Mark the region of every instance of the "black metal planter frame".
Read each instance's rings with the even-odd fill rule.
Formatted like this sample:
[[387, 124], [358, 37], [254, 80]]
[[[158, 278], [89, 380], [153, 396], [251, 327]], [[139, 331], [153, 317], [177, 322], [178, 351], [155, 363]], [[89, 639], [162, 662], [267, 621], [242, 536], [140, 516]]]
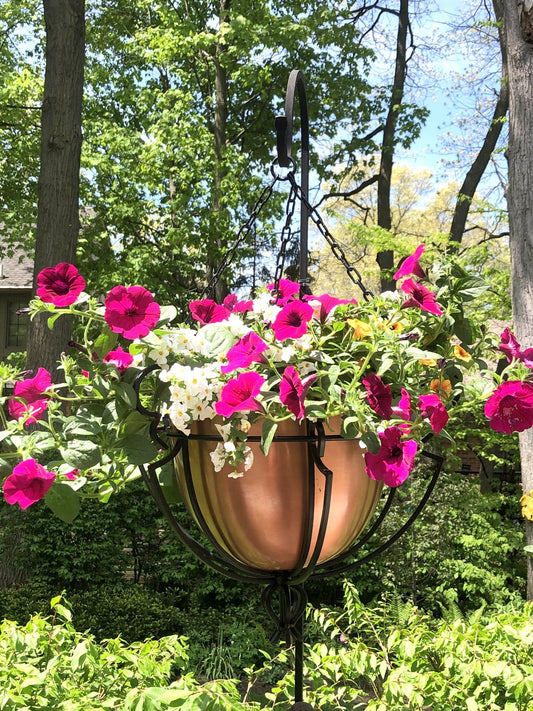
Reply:
[[[327, 526], [334, 473], [326, 467], [322, 459], [328, 442], [341, 439], [339, 435], [326, 434], [322, 423], [306, 423], [307, 434], [295, 437], [275, 436], [274, 441], [306, 442], [308, 453], [308, 475], [310, 498], [305, 535], [298, 562], [291, 571], [268, 571], [250, 567], [227, 553], [212, 533], [202, 513], [194, 487], [189, 456], [189, 440], [223, 441], [221, 437], [193, 434], [186, 436], [172, 428], [168, 419], [143, 407], [139, 401], [137, 409], [152, 419], [151, 432], [153, 440], [167, 451], [161, 459], [141, 469], [146, 484], [152, 496], [178, 536], [191, 552], [212, 569], [237, 581], [264, 585], [263, 601], [268, 612], [277, 625], [276, 637], [294, 645], [295, 699], [294, 711], [312, 711], [312, 707], [303, 701], [303, 622], [307, 599], [304, 584], [308, 579], [319, 579], [353, 570], [380, 554], [398, 540], [413, 523], [426, 504], [436, 484], [442, 464], [442, 457], [426, 450], [421, 453], [433, 462], [433, 470], [424, 493], [406, 521], [393, 535], [362, 557], [356, 558], [361, 548], [377, 532], [390, 509], [396, 489], [391, 489], [378, 515], [365, 533], [348, 549], [331, 560], [318, 564]], [[325, 227], [320, 217], [309, 203], [309, 126], [305, 82], [301, 71], [293, 70], [290, 75], [286, 92], [285, 115], [276, 118], [277, 148], [277, 165], [289, 169], [285, 177], [273, 172], [274, 180], [261, 194], [251, 217], [238, 234], [236, 242], [228, 252], [227, 258], [214, 276], [208, 288], [212, 288], [237, 248], [247, 236], [261, 208], [268, 200], [277, 181], [289, 180], [291, 190], [275, 277], [277, 285], [282, 275], [286, 247], [291, 237], [290, 225], [296, 199], [300, 201], [300, 251], [299, 255], [300, 287], [303, 294], [308, 290], [308, 224], [310, 216], [332, 248], [335, 255], [345, 266], [351, 279], [362, 291], [366, 299], [371, 294], [363, 285], [359, 274], [347, 261], [342, 250]], [[182, 457], [187, 494], [195, 521], [210, 542], [212, 551], [200, 543], [179, 522], [166, 498], [158, 476], [160, 468], [175, 459], [179, 452]], [[301, 132], [301, 186], [297, 184], [294, 174], [295, 162], [291, 155], [292, 147], [295, 94], [299, 99]], [[324, 497], [317, 537], [312, 551], [311, 545], [314, 522], [314, 498], [316, 469], [324, 478]], [[158, 366], [152, 366], [141, 373], [135, 385], [138, 394], [142, 383]], [[259, 441], [261, 437], [248, 437], [248, 441]]]

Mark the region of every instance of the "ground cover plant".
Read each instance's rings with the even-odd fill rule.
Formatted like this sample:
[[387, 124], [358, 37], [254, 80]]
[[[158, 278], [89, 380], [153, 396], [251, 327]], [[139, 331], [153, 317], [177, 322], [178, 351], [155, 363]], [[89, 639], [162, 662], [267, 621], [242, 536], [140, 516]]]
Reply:
[[[408, 603], [386, 600], [373, 607], [362, 606], [355, 588], [347, 583], [345, 607], [339, 611], [310, 609], [308, 625], [315, 642], [305, 650], [306, 700], [320, 711], [449, 711], [454, 708], [469, 711], [529, 711], [533, 697], [533, 606], [526, 602], [521, 609], [508, 609], [486, 616], [482, 608], [467, 619], [433, 620]], [[24, 626], [5, 619], [0, 628], [0, 710], [5, 711], [116, 709], [127, 711], [159, 711], [176, 708], [188, 711], [288, 711], [293, 702], [294, 673], [284, 671], [291, 662], [291, 651], [283, 648], [255, 667], [233, 670], [241, 679], [199, 682], [190, 671], [186, 638], [173, 636], [126, 645], [120, 638], [97, 643], [92, 635], [76, 631], [67, 602], [58, 597], [52, 601], [52, 616], [35, 615]]]

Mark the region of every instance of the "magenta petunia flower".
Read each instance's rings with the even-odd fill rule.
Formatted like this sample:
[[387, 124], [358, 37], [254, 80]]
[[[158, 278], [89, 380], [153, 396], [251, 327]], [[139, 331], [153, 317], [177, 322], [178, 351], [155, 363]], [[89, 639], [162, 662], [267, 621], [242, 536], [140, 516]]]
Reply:
[[393, 414], [405, 420], [411, 420], [412, 414], [411, 401], [410, 394], [402, 386], [401, 391], [401, 396], [398, 405], [392, 407]]
[[502, 332], [500, 343], [498, 347], [507, 357], [509, 363], [513, 358], [521, 361], [529, 368], [533, 369], [533, 348], [529, 348], [522, 351], [519, 343], [514, 335], [508, 327]]
[[3, 491], [6, 502], [11, 505], [18, 503], [22, 509], [27, 509], [29, 506], [43, 498], [51, 487], [55, 479], [56, 475], [52, 472], [45, 470], [45, 468], [33, 459], [29, 459], [21, 462], [14, 467], [12, 474], [7, 477], [4, 483]]
[[364, 378], [362, 382], [366, 389], [368, 402], [371, 408], [384, 419], [389, 419], [392, 415], [392, 396], [390, 386], [383, 383], [381, 377], [371, 373]]
[[272, 325], [275, 337], [281, 341], [290, 338], [298, 338], [306, 333], [308, 324], [313, 315], [313, 309], [310, 304], [304, 302], [299, 300], [295, 300], [286, 304], [277, 315]]
[[225, 417], [229, 417], [236, 412], [249, 411], [263, 411], [262, 405], [255, 399], [259, 393], [262, 386], [266, 381], [264, 377], [253, 371], [251, 372], [241, 373], [238, 377], [229, 381], [222, 390], [220, 400], [215, 403], [215, 410], [217, 414]]
[[160, 306], [155, 302], [152, 293], [140, 286], [117, 286], [110, 290], [105, 299], [105, 320], [113, 332], [121, 334], [127, 339], [132, 340], [146, 336], [157, 323], [160, 316]]
[[232, 293], [225, 297], [223, 301], [223, 306], [231, 313], [244, 313], [248, 311], [253, 311], [253, 300], [239, 300], [236, 294]]
[[58, 307], [63, 307], [73, 304], [77, 299], [80, 293], [85, 289], [86, 283], [83, 277], [79, 274], [78, 270], [74, 265], [67, 263], [59, 263], [54, 267], [46, 268], [39, 273], [37, 277], [37, 295], [44, 303], [51, 303]]
[[506, 355], [509, 362], [514, 358], [519, 358], [520, 352], [520, 345], [514, 335], [507, 326], [502, 333], [500, 339], [501, 339], [498, 348]]
[[443, 313], [442, 309], [436, 301], [435, 295], [428, 289], [422, 285], [413, 281], [412, 279], [406, 279], [401, 286], [401, 289], [406, 293], [411, 294], [411, 298], [404, 302], [401, 308], [416, 307], [424, 311], [438, 315], [442, 315]]
[[[277, 293], [275, 294], [277, 305], [282, 306], [286, 304], [294, 298], [296, 294], [298, 294], [300, 290], [300, 286], [298, 283], [285, 279], [280, 279], [279, 281]], [[276, 284], [272, 283], [267, 286], [267, 290], [274, 291]]]
[[422, 279], [426, 278], [426, 273], [419, 264], [419, 260], [425, 249], [425, 245], [423, 244], [418, 246], [413, 254], [404, 259], [396, 273], [394, 274], [393, 279], [397, 280], [405, 276], [413, 275]]
[[103, 362], [110, 363], [115, 365], [120, 375], [122, 375], [133, 362], [134, 358], [128, 351], [124, 351], [119, 345], [116, 350], [109, 351], [107, 355], [103, 358]]
[[320, 308], [317, 316], [321, 323], [325, 323], [327, 316], [336, 306], [350, 303], [357, 304], [357, 300], [353, 299], [342, 299], [325, 294], [319, 296], [309, 295], [304, 295], [303, 299], [306, 301], [311, 302], [315, 301], [320, 303]]
[[221, 372], [225, 373], [229, 373], [238, 368], [246, 368], [253, 362], [267, 362], [261, 354], [269, 347], [255, 332], [251, 331], [243, 336], [227, 353], [228, 364], [221, 366]]
[[523, 431], [533, 426], [533, 385], [527, 382], [511, 380], [500, 384], [485, 404], [485, 414], [489, 421], [489, 425], [493, 430], [507, 434]]
[[10, 415], [16, 419], [31, 413], [31, 416], [26, 420], [26, 424], [31, 424], [41, 419], [43, 414], [48, 409], [48, 401], [46, 391], [51, 385], [51, 374], [44, 368], [39, 368], [35, 376], [15, 383], [13, 396], [24, 399], [24, 403], [14, 399], [8, 400], [8, 410]]
[[213, 300], [209, 299], [190, 301], [189, 308], [194, 319], [202, 325], [224, 321], [228, 319], [230, 311], [225, 306], [218, 304]]
[[422, 416], [428, 418], [432, 429], [435, 434], [438, 434], [446, 425], [449, 419], [448, 413], [440, 398], [437, 394], [428, 394], [419, 397], [419, 405]]
[[302, 381], [298, 372], [294, 366], [288, 366], [285, 370], [282, 377], [279, 388], [280, 394], [280, 400], [297, 419], [302, 419], [305, 415], [305, 410], [304, 403], [307, 392], [310, 386], [317, 378], [316, 374], [307, 375]]
[[397, 487], [407, 479], [414, 466], [414, 461], [418, 446], [415, 440], [402, 441], [402, 431], [399, 427], [393, 426], [380, 433], [381, 446], [378, 454], [365, 453], [365, 469], [368, 476], [372, 479], [382, 481], [389, 487]]

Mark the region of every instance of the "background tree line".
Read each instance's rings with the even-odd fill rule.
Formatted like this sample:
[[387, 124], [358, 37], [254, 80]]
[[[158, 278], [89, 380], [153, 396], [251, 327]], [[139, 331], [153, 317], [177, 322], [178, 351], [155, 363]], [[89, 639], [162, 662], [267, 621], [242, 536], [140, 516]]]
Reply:
[[[249, 213], [259, 189], [269, 179], [274, 115], [280, 110], [287, 74], [292, 67], [301, 67], [312, 90], [313, 164], [322, 189], [316, 200], [329, 209], [358, 250], [377, 258], [380, 286], [390, 286], [390, 269], [400, 255], [409, 251], [408, 231], [394, 221], [393, 165], [399, 151], [413, 144], [428, 113], [418, 95], [428, 79], [422, 71], [424, 59], [440, 49], [429, 42], [421, 49], [417, 33], [431, 18], [425, 4], [407, 0], [343, 3], [187, 2], [86, 3], [82, 0], [4, 1], [1, 6], [0, 88], [0, 139], [3, 242], [35, 253], [35, 272], [52, 263], [77, 260], [90, 279], [90, 287], [105, 290], [118, 282], [141, 283], [154, 291], [159, 299], [186, 306], [216, 268], [242, 219]], [[494, 264], [492, 251], [485, 246], [508, 234], [497, 207], [475, 194], [491, 160], [499, 171], [498, 150], [506, 143], [506, 114], [510, 102], [509, 187], [514, 320], [520, 342], [531, 345], [529, 244], [533, 229], [526, 208], [531, 165], [527, 134], [529, 111], [533, 111], [532, 83], [527, 72], [531, 39], [531, 3], [494, 0], [492, 7], [474, 3], [452, 29], [453, 38], [466, 34], [465, 52], [475, 43], [479, 64], [473, 67], [472, 95], [480, 112], [468, 123], [475, 128], [474, 136], [463, 133], [470, 157], [433, 243], [463, 245], [465, 234], [474, 238], [479, 271]], [[233, 288], [263, 277], [275, 245], [276, 225], [284, 205], [281, 197], [271, 201], [252, 238], [224, 277]], [[53, 365], [68, 339], [68, 327], [51, 335], [37, 319], [30, 329], [27, 366]], [[522, 437], [522, 461], [528, 461], [533, 443]], [[525, 490], [533, 488], [532, 473], [523, 470]]]

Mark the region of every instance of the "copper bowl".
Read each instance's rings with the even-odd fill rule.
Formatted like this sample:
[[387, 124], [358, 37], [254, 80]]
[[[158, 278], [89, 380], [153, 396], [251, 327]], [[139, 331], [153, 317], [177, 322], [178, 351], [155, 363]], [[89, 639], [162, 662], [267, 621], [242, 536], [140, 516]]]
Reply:
[[[275, 571], [289, 571], [294, 569], [303, 554], [306, 531], [313, 516], [311, 542], [305, 565], [310, 560], [317, 538], [324, 501], [325, 476], [314, 466], [314, 508], [310, 512], [309, 457], [307, 441], [274, 441], [266, 458], [261, 452], [257, 442], [250, 443], [254, 456], [253, 467], [240, 478], [230, 478], [231, 469], [227, 467], [216, 473], [209, 454], [215, 449], [216, 441], [189, 439], [188, 443], [192, 485], [203, 519], [212, 536], [224, 551], [241, 563], [256, 569]], [[334, 558], [353, 544], [369, 520], [380, 497], [383, 484], [369, 478], [365, 471], [363, 454], [357, 440], [335, 439], [327, 441], [322, 461], [333, 473], [331, 499], [328, 523], [318, 563]], [[179, 489], [190, 512], [194, 511], [187, 486], [181, 452], [174, 460]], [[280, 423], [276, 436], [305, 436], [307, 427], [292, 421]], [[213, 421], [196, 422], [193, 434], [218, 436]], [[260, 422], [252, 427], [249, 435], [260, 435], [261, 427]]]

